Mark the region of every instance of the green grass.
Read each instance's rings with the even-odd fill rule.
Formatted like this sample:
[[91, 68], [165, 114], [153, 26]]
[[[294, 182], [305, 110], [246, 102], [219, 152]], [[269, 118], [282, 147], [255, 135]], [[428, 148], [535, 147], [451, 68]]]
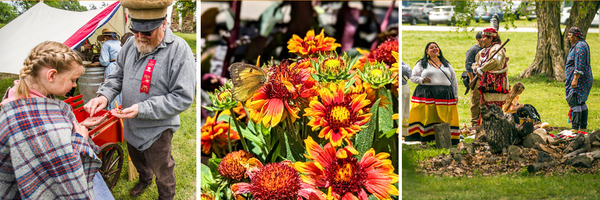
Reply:
[[183, 38], [188, 44], [192, 50], [195, 55], [196, 53], [196, 38], [197, 34], [193, 33], [185, 33], [175, 32], [174, 34], [178, 36]]
[[[448, 154], [447, 150], [429, 149], [415, 149], [405, 146], [403, 150], [402, 197], [406, 199], [596, 199], [600, 198], [599, 184], [596, 180], [600, 177], [600, 173], [590, 174], [569, 174], [553, 176], [530, 175], [524, 173], [486, 177], [476, 176], [471, 178], [463, 177], [428, 176], [415, 172], [417, 161], [444, 153]], [[520, 80], [525, 86], [525, 90], [520, 98], [519, 102], [534, 105], [545, 122], [557, 127], [570, 127], [567, 121], [567, 113], [569, 108], [565, 100], [564, 83], [551, 80], [543, 76], [517, 80], [516, 77], [531, 64], [534, 58], [537, 42], [537, 33], [522, 33], [500, 32], [503, 41], [510, 37], [511, 41], [507, 45], [507, 54], [510, 58], [508, 75], [511, 85]], [[464, 70], [465, 54], [469, 47], [475, 43], [474, 32], [437, 32], [403, 31], [402, 54], [402, 60], [412, 66], [423, 56], [426, 43], [434, 41], [440, 46], [445, 58], [450, 61], [458, 77]], [[587, 103], [590, 109], [588, 128], [596, 129], [600, 123], [600, 112], [598, 108], [600, 104], [600, 80], [596, 79]], [[458, 105], [460, 125], [468, 124], [470, 119], [469, 102], [469, 96], [464, 95], [465, 88], [459, 79], [459, 101]], [[592, 71], [598, 72], [600, 68], [600, 50], [591, 48], [591, 59]], [[597, 33], [588, 33], [587, 41], [591, 47], [600, 45]], [[413, 83], [409, 83], [412, 91], [417, 86]]]
[[[547, 122], [556, 127], [570, 127], [567, 115], [569, 108], [565, 99], [564, 88], [564, 83], [552, 80], [540, 75], [530, 78], [517, 79], [516, 77], [528, 67], [533, 61], [535, 54], [537, 42], [537, 33], [527, 33], [505, 32], [500, 34], [502, 40], [511, 39], [507, 46], [507, 55], [510, 59], [508, 65], [509, 69], [508, 74], [511, 85], [518, 81], [524, 83], [525, 89], [518, 102], [533, 105], [541, 115], [542, 121]], [[424, 55], [425, 44], [434, 40], [440, 47], [444, 56], [452, 65], [459, 80], [459, 97], [458, 108], [460, 125], [468, 124], [470, 119], [469, 102], [470, 95], [464, 95], [465, 89], [459, 76], [465, 69], [465, 52], [475, 43], [474, 32], [434, 32], [412, 31], [403, 31], [402, 54], [403, 61], [412, 66]], [[596, 129], [600, 123], [600, 112], [598, 108], [600, 104], [600, 81], [597, 74], [587, 104], [589, 108], [588, 129]], [[600, 50], [596, 48], [591, 48], [591, 61], [592, 71], [596, 72], [600, 71]], [[588, 33], [587, 41], [591, 47], [600, 46], [597, 33]], [[412, 92], [417, 84], [409, 83]]]
[[404, 146], [403, 151], [402, 199], [596, 199], [600, 198], [600, 183], [594, 180], [600, 179], [600, 174], [569, 174], [553, 176], [531, 175], [526, 172], [512, 175], [490, 176], [484, 176], [478, 175], [470, 178], [461, 177], [424, 176], [414, 172], [416, 160], [420, 160], [430, 156], [437, 155], [443, 153], [447, 154], [447, 150], [430, 149], [424, 150], [417, 150]]
[[[172, 155], [175, 161], [175, 173], [177, 185], [175, 199], [195, 199], [196, 193], [196, 157], [195, 153], [196, 149], [196, 102], [191, 107], [180, 115], [182, 125], [178, 131], [174, 133], [174, 136], [172, 140]], [[125, 159], [119, 180], [111, 192], [116, 199], [129, 199], [133, 198], [129, 194], [130, 190], [137, 183], [137, 179], [132, 181], [128, 181], [128, 166], [127, 161]], [[155, 181], [143, 194], [135, 199], [158, 199], [158, 194]], [[125, 143], [121, 143], [120, 145], [123, 149], [125, 155], [127, 155], [127, 147]]]

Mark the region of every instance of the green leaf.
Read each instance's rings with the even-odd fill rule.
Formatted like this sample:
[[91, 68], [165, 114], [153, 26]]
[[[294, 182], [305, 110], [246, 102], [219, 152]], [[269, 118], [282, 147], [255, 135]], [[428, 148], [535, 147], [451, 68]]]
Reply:
[[201, 188], [208, 189], [214, 184], [216, 183], [211, 172], [211, 169], [207, 166], [205, 164], [201, 164]]
[[373, 105], [370, 110], [370, 113], [373, 113], [372, 117], [371, 115], [371, 120], [368, 122], [367, 127], [362, 130], [356, 137], [355, 144], [356, 150], [359, 151], [359, 155], [361, 158], [363, 154], [373, 146], [373, 142], [375, 133], [378, 132], [378, 127], [377, 129], [378, 123], [378, 113], [379, 107], [378, 107], [380, 100], [379, 98]]
[[275, 2], [265, 10], [263, 12], [260, 17], [261, 20], [260, 33], [263, 37], [268, 37], [275, 24], [279, 21], [283, 19], [283, 15], [280, 8], [278, 7], [283, 3], [281, 1]]
[[[394, 125], [394, 120], [389, 120], [392, 119], [392, 115], [394, 114], [392, 110], [391, 105], [386, 105], [383, 109], [379, 108], [379, 117], [378, 115], [379, 121], [379, 128], [380, 132], [386, 132], [386, 133], [391, 130], [395, 130]], [[391, 90], [383, 89], [381, 90], [380, 91], [380, 95], [385, 96], [388, 101], [392, 100]], [[375, 133], [378, 134], [380, 133]]]
[[291, 161], [294, 162], [301, 161], [303, 160], [303, 156], [302, 156], [305, 151], [305, 150], [301, 142], [299, 141], [294, 137], [290, 134], [282, 133], [284, 142], [282, 145], [285, 147], [286, 153], [286, 158]]
[[396, 134], [396, 130], [398, 129], [391, 129], [387, 131], [379, 136], [379, 138], [389, 138], [395, 135]]

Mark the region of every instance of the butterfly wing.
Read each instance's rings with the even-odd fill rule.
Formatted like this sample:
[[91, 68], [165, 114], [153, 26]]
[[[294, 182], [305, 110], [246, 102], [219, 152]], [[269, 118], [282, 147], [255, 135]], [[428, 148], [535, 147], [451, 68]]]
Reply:
[[242, 102], [248, 99], [266, 83], [267, 79], [267, 73], [262, 69], [256, 66], [250, 64], [242, 63], [233, 63], [229, 68], [230, 73], [232, 81], [234, 86], [233, 91], [234, 98]]

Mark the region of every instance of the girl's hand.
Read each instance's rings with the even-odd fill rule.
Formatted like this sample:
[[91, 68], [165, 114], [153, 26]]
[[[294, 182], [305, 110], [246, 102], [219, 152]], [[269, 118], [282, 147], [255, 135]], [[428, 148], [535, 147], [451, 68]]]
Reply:
[[425, 83], [431, 83], [431, 79], [427, 77], [424, 77], [422, 82]]
[[89, 138], [89, 134], [88, 130], [85, 126], [81, 125], [75, 121], [73, 121], [73, 126], [74, 132], [75, 132], [79, 134], [84, 137], [85, 141], [86, 140]]

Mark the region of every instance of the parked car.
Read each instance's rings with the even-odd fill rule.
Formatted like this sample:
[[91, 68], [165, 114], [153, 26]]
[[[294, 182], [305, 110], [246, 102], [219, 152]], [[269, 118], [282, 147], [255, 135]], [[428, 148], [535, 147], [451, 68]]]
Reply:
[[417, 8], [419, 9], [427, 15], [429, 14], [429, 13], [436, 5], [432, 3], [413, 3], [408, 7]]
[[[562, 9], [560, 23], [562, 24], [566, 24], [566, 22], [570, 16], [571, 7], [566, 7]], [[592, 21], [590, 26], [594, 27], [598, 27], [599, 25], [599, 15], [597, 12]]]
[[529, 2], [525, 10], [527, 20], [532, 21], [530, 20], [537, 19], [537, 16], [535, 10], [535, 2]]
[[418, 23], [425, 23], [429, 24], [429, 22], [428, 15], [419, 8], [413, 7], [405, 7], [407, 8], [402, 8], [402, 22], [405, 23], [410, 23], [411, 25], [415, 25]]
[[495, 14], [496, 15], [498, 16], [497, 20], [499, 21], [503, 21], [504, 12], [498, 7], [494, 6], [492, 7], [487, 7], [487, 9], [484, 7], [479, 7], [475, 10], [474, 17], [475, 21], [477, 22], [481, 21], [480, 20], [489, 22]]
[[[510, 9], [511, 13], [515, 15], [515, 19], [519, 20], [518, 19], [525, 14], [526, 6], [527, 3], [523, 3], [520, 1], [509, 1], [513, 4], [510, 7]], [[503, 8], [504, 8], [509, 5], [508, 0], [507, 2], [503, 2], [502, 7]]]

